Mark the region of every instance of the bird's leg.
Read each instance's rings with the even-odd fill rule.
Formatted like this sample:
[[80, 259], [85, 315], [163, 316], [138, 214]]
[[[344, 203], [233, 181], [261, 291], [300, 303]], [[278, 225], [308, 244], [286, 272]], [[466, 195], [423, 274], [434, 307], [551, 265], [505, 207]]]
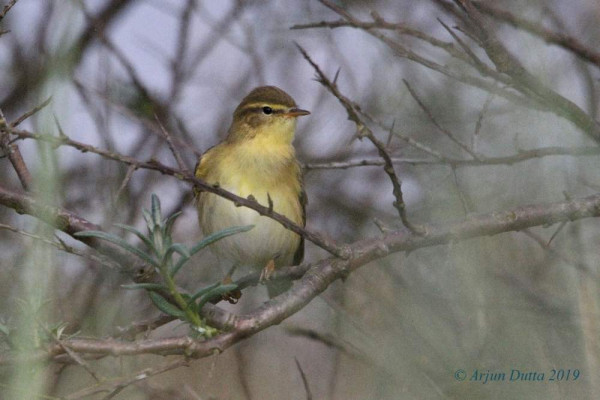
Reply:
[[264, 283], [269, 280], [271, 276], [275, 270], [275, 261], [279, 256], [279, 254], [275, 254], [272, 259], [269, 260], [264, 267], [261, 272], [260, 278], [259, 279], [259, 283]]
[[228, 284], [232, 283], [232, 277], [238, 265], [234, 263], [225, 276], [222, 281], [223, 284]]
[[[241, 296], [242, 294], [239, 289], [235, 289], [231, 291], [226, 293], [221, 296], [223, 300], [227, 301], [231, 304], [236, 304]], [[232, 283], [232, 277], [234, 272], [237, 267], [237, 264], [234, 264], [229, 270], [221, 282], [224, 285]]]
[[270, 259], [265, 266], [261, 271], [260, 277], [259, 280], [260, 283], [263, 283], [269, 280], [272, 274], [275, 270], [275, 263], [274, 259]]

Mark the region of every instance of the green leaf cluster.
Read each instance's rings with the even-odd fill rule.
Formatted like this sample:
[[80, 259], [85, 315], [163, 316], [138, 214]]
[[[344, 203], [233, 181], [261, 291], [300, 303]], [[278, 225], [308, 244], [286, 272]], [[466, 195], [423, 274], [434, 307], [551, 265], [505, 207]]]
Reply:
[[192, 294], [183, 293], [178, 290], [175, 283], [176, 275], [192, 256], [213, 243], [226, 237], [252, 229], [253, 225], [233, 227], [211, 234], [189, 248], [181, 243], [173, 242], [172, 233], [174, 223], [181, 212], [178, 212], [163, 220], [159, 198], [152, 193], [150, 210], [143, 209], [143, 214], [147, 227], [147, 234], [142, 233], [134, 227], [121, 224], [115, 225], [133, 234], [144, 244], [145, 250], [140, 249], [130, 244], [121, 237], [101, 231], [87, 231], [76, 233], [77, 237], [93, 237], [110, 242], [135, 255], [148, 264], [154, 267], [162, 279], [162, 283], [137, 283], [123, 286], [128, 289], [142, 289], [148, 291], [151, 299], [158, 309], [166, 314], [188, 322], [191, 326], [194, 332], [206, 337], [210, 337], [217, 333], [216, 329], [207, 325], [201, 315], [202, 307], [208, 302], [236, 289], [237, 285], [218, 282], [203, 288]]

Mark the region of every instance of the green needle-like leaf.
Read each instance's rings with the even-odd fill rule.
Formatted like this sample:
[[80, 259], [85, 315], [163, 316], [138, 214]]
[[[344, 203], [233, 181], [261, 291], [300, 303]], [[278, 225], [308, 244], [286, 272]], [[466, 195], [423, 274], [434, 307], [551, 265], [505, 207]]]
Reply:
[[160, 226], [162, 221], [161, 208], [159, 197], [154, 194], [152, 194], [151, 199], [151, 209], [152, 219], [154, 223], [155, 226]]
[[180, 319], [185, 320], [185, 312], [181, 310], [172, 304], [168, 302], [165, 298], [156, 292], [151, 291], [149, 294], [150, 298], [159, 310], [166, 314]]
[[99, 231], [84, 231], [75, 233], [74, 236], [79, 237], [95, 237], [113, 243], [126, 250], [136, 255], [143, 260], [157, 268], [159, 267], [158, 263], [149, 255], [126, 242], [126, 241], [114, 235], [105, 232]]
[[152, 218], [152, 216], [148, 210], [144, 209], [143, 208], [142, 212], [144, 219], [146, 222], [148, 228], [148, 232], [150, 233], [153, 232], [154, 228], [154, 222]]
[[164, 223], [166, 233], [169, 234], [171, 233], [171, 230], [175, 221], [182, 213], [181, 211], [178, 211], [167, 218]]
[[190, 249], [190, 254], [193, 255], [207, 246], [223, 238], [239, 233], [248, 231], [254, 227], [254, 225], [248, 225], [246, 226], [231, 227], [214, 233], [206, 237]]
[[190, 258], [191, 256], [186, 246], [180, 243], [174, 243], [176, 244], [171, 244], [165, 253], [163, 257], [163, 264], [170, 258], [173, 253], [179, 253], [182, 258], [186, 260]]
[[224, 294], [233, 290], [237, 288], [237, 285], [233, 284], [225, 284], [227, 285], [222, 285], [211, 290], [206, 293], [200, 297], [197, 306], [198, 310], [201, 310], [204, 305], [209, 301]]
[[168, 288], [161, 284], [155, 283], [137, 283], [135, 284], [129, 284], [121, 285], [122, 288], [134, 290], [144, 289], [147, 290], [168, 290]]
[[200, 290], [190, 297], [187, 302], [188, 306], [203, 295], [218, 287], [221, 283], [222, 282], [218, 282], [214, 284], [206, 287]]
[[132, 233], [136, 235], [149, 249], [154, 250], [155, 250], [152, 242], [147, 236], [143, 235], [140, 231], [133, 227], [128, 225], [117, 223], [113, 224], [122, 229]]

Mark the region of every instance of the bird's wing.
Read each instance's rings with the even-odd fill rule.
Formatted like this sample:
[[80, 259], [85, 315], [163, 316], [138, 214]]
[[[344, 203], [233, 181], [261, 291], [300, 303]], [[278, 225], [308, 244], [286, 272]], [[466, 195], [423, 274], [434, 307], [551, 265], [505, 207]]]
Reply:
[[[200, 157], [197, 162], [195, 166], [195, 177], [201, 179], [206, 180], [208, 174], [210, 169], [210, 160], [213, 156], [214, 150], [218, 145], [215, 145], [204, 152]], [[196, 198], [203, 190], [197, 187], [194, 187], [193, 191]]]

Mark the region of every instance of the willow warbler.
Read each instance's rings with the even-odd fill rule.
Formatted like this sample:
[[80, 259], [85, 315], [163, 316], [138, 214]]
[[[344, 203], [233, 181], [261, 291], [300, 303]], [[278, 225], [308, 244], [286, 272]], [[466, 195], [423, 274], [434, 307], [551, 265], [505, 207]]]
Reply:
[[[242, 197], [250, 197], [266, 207], [272, 202], [273, 210], [285, 216], [299, 225], [304, 226], [306, 197], [303, 187], [302, 170], [296, 158], [293, 144], [297, 117], [310, 114], [308, 111], [298, 108], [293, 98], [281, 89], [273, 86], [256, 87], [245, 97], [234, 111], [232, 123], [226, 139], [203, 154], [196, 167], [195, 176], [211, 184], [215, 184]], [[263, 271], [262, 276], [267, 278], [274, 268], [301, 263], [304, 252], [304, 242], [302, 237], [284, 228], [281, 224], [246, 207], [238, 207], [228, 200], [210, 193], [199, 191], [195, 193], [200, 227], [205, 235], [234, 226], [254, 225], [254, 229], [219, 240], [212, 245], [212, 250], [221, 259], [228, 260], [233, 264], [228, 277], [237, 266], [250, 266]], [[291, 283], [286, 284], [267, 282], [268, 294], [272, 297], [289, 288]]]

